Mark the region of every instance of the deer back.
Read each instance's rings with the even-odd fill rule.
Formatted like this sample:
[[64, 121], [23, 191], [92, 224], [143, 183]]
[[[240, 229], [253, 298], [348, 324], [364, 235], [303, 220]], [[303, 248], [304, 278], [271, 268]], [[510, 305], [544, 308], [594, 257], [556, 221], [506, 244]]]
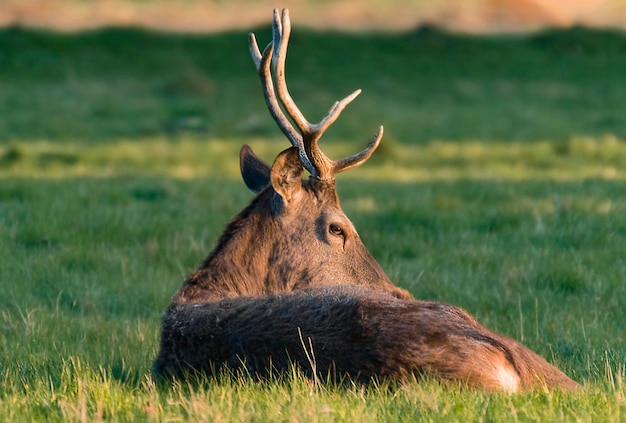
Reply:
[[266, 378], [274, 372], [284, 373], [294, 364], [310, 376], [340, 380], [346, 376], [365, 382], [378, 377], [395, 380], [427, 374], [443, 380], [459, 382], [470, 387], [511, 392], [540, 388], [576, 389], [578, 385], [535, 353], [509, 338], [490, 331], [462, 310], [449, 304], [400, 299], [383, 292], [355, 285], [317, 287], [261, 297], [244, 297], [228, 299], [213, 303], [173, 305], [164, 320], [160, 354], [153, 367], [158, 375], [184, 377], [187, 372], [199, 371], [217, 376], [223, 368], [244, 372], [255, 377]]

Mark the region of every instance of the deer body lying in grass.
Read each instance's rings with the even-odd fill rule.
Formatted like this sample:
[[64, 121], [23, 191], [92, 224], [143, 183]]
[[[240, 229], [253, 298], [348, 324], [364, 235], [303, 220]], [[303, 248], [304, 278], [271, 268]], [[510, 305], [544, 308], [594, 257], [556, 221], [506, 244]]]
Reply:
[[[291, 26], [286, 9], [281, 15], [274, 11], [273, 40], [261, 55], [254, 38], [250, 35], [250, 49], [262, 82], [265, 99], [271, 114], [293, 146], [280, 153], [271, 167], [257, 158], [249, 147], [244, 146], [239, 157], [244, 183], [257, 195], [250, 204], [230, 222], [214, 250], [174, 296], [163, 319], [160, 350], [153, 367], [156, 376], [180, 377], [197, 372], [214, 374], [224, 368], [239, 370], [260, 377], [287, 370], [294, 364], [308, 375], [341, 378], [347, 376], [365, 382], [376, 377], [399, 379], [426, 374], [472, 387], [513, 392], [537, 388], [577, 389], [577, 384], [541, 357], [510, 338], [492, 332], [459, 308], [443, 303], [416, 301], [405, 291], [392, 283], [361, 241], [354, 227], [341, 209], [335, 187], [335, 174], [360, 165], [372, 155], [382, 136], [382, 128], [364, 151], [342, 160], [332, 161], [319, 149], [318, 140], [358, 92], [335, 104], [319, 124], [309, 124], [287, 91], [283, 66]], [[303, 180], [304, 168], [312, 175]], [[276, 87], [272, 77], [271, 64], [274, 68]]]

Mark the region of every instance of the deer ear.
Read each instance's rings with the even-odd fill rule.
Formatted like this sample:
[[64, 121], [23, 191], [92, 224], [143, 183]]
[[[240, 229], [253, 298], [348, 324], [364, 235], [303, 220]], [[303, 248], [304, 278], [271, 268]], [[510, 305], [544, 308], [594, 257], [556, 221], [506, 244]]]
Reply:
[[278, 155], [271, 169], [271, 173], [270, 177], [272, 186], [277, 193], [281, 196], [286, 203], [289, 203], [300, 190], [302, 185], [303, 168], [299, 156], [299, 150], [295, 147], [291, 147]]
[[257, 157], [248, 145], [244, 145], [241, 149], [240, 154], [240, 171], [245, 184], [253, 193], [258, 193], [270, 183], [270, 166]]

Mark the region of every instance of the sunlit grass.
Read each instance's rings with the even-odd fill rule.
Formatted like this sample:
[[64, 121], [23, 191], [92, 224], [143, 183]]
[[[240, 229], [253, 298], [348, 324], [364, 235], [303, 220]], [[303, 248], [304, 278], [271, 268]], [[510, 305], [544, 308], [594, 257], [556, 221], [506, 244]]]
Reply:
[[[599, 138], [575, 137], [563, 142], [543, 141], [495, 143], [473, 140], [451, 141], [434, 141], [424, 145], [385, 144], [368, 166], [340, 177], [407, 183], [443, 180], [509, 180], [514, 181], [539, 180], [569, 181], [590, 179], [623, 180], [626, 176], [626, 142], [611, 135]], [[113, 177], [131, 172], [145, 176], [166, 175], [179, 179], [189, 179], [211, 176], [239, 179], [238, 151], [244, 142], [239, 140], [200, 139], [187, 137], [174, 140], [163, 138], [148, 138], [137, 140], [121, 140], [92, 145], [75, 142], [46, 142], [12, 143], [0, 148], [0, 177], [55, 178], [96, 177]], [[285, 146], [284, 140], [246, 139], [245, 143], [252, 145], [257, 154], [269, 162]], [[322, 145], [330, 156], [338, 158], [350, 154], [363, 147], [352, 142], [334, 140]]]
[[605, 387], [593, 386], [583, 393], [535, 392], [513, 396], [475, 392], [452, 386], [441, 385], [437, 381], [426, 379], [417, 384], [413, 382], [391, 385], [384, 382], [367, 386], [349, 385], [318, 384], [295, 371], [268, 383], [251, 383], [247, 377], [227, 377], [194, 385], [177, 383], [165, 388], [157, 385], [149, 376], [131, 384], [121, 382], [104, 367], [93, 368], [74, 357], [63, 362], [59, 369], [60, 379], [55, 381], [51, 379], [22, 384], [20, 395], [8, 395], [0, 414], [4, 419], [14, 419], [27, 414], [36, 420], [59, 421], [127, 421], [131, 420], [160, 421], [181, 420], [234, 422], [251, 420], [312, 421], [362, 421], [366, 422], [422, 420], [453, 421], [507, 420], [511, 418], [522, 421], [537, 420], [567, 421], [588, 418], [591, 410], [594, 419], [605, 421], [621, 421], [626, 410], [623, 386], [607, 379]]

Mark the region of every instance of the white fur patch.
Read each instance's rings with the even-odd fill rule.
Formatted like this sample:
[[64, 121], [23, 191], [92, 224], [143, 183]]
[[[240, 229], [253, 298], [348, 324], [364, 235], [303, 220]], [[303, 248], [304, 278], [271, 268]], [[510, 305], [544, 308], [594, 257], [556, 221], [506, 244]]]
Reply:
[[519, 387], [519, 378], [516, 372], [509, 368], [502, 366], [498, 366], [496, 370], [496, 378], [500, 384], [503, 390], [508, 392], [513, 393], [517, 392]]

